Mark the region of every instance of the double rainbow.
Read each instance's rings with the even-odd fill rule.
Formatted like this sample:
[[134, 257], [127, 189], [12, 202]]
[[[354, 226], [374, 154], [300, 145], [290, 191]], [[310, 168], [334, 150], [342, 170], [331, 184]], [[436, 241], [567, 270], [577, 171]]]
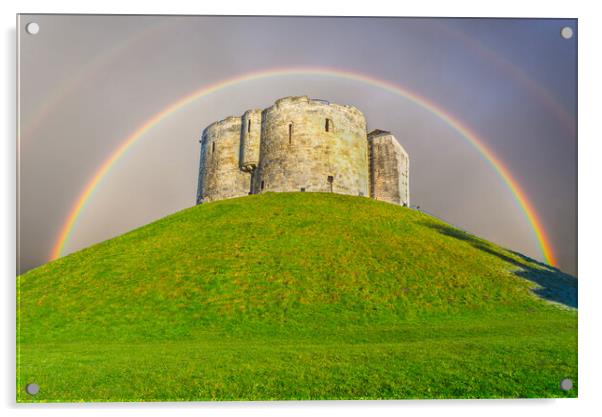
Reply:
[[80, 215], [95, 190], [112, 167], [126, 152], [132, 145], [165, 119], [188, 105], [217, 91], [243, 83], [272, 77], [295, 76], [316, 76], [333, 77], [355, 81], [382, 89], [407, 99], [438, 117], [463, 137], [495, 170], [507, 186], [532, 228], [546, 262], [552, 265], [556, 263], [549, 240], [533, 207], [523, 191], [504, 165], [474, 132], [449, 113], [425, 98], [398, 85], [364, 74], [333, 68], [311, 67], [300, 67], [298, 68], [277, 68], [244, 74], [209, 85], [204, 86], [179, 99], [151, 117], [124, 139], [120, 146], [106, 159], [87, 184], [70, 211], [52, 251], [50, 261], [59, 258], [74, 229]]

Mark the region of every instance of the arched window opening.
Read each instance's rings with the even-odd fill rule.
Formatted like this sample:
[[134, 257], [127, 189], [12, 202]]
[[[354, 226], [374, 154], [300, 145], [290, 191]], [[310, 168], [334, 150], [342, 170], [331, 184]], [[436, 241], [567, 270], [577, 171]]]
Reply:
[[288, 131], [289, 145], [292, 144], [293, 125], [292, 123], [291, 123], [289, 123], [288, 127]]
[[215, 142], [213, 142], [212, 145], [212, 153], [215, 152]]
[[327, 132], [331, 132], [333, 131], [333, 127], [331, 119], [327, 118], [326, 117], [325, 124], [325, 131]]
[[260, 185], [261, 190], [264, 190], [264, 184], [265, 186], [264, 181], [261, 181], [261, 187]]
[[247, 132], [250, 133], [251, 131], [251, 120], [249, 119], [248, 121]]

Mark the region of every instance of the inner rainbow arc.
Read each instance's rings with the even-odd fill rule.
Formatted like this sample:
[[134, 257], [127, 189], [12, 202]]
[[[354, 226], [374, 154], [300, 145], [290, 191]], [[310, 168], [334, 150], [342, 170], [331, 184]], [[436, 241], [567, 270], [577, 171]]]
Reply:
[[549, 239], [535, 210], [516, 180], [512, 176], [507, 168], [473, 131], [448, 112], [427, 99], [396, 84], [364, 74], [334, 68], [312, 67], [298, 67], [294, 68], [277, 68], [244, 74], [202, 87], [179, 99], [151, 117], [124, 139], [120, 146], [111, 153], [88, 182], [72, 207], [56, 241], [50, 257], [51, 261], [61, 257], [65, 246], [73, 231], [80, 215], [95, 190], [116, 162], [125, 154], [128, 149], [149, 131], [171, 115], [197, 100], [222, 89], [241, 83], [270, 77], [299, 75], [304, 76], [312, 75], [342, 78], [355, 81], [380, 88], [407, 99], [435, 115], [456, 131], [473, 146], [484, 159], [489, 162], [509, 189], [532, 228], [542, 254], [548, 264], [555, 266], [556, 262]]

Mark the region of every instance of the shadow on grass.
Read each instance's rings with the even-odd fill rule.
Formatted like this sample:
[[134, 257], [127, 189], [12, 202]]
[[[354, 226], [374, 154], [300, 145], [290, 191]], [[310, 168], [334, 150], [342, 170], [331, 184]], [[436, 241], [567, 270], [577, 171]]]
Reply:
[[551, 266], [537, 261], [519, 253], [507, 250], [503, 251], [483, 241], [468, 233], [449, 226], [424, 222], [423, 225], [435, 230], [444, 235], [449, 236], [467, 242], [476, 248], [501, 259], [519, 268], [513, 273], [519, 277], [529, 280], [539, 285], [540, 287], [532, 290], [535, 294], [544, 299], [553, 302], [558, 303], [571, 308], [577, 308], [577, 279]]

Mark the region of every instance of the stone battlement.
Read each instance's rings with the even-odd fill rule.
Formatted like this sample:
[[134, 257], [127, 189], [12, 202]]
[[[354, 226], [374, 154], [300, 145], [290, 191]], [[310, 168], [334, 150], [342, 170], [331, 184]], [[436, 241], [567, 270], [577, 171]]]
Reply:
[[287, 191], [328, 192], [371, 197], [376, 199], [409, 206], [409, 156], [389, 131], [376, 130], [367, 135], [365, 117], [361, 111], [354, 106], [337, 104], [304, 96], [281, 98], [268, 108], [247, 110], [241, 117], [231, 116], [211, 124], [204, 129], [201, 140], [200, 166], [197, 193], [197, 204], [269, 191], [283, 192]]

